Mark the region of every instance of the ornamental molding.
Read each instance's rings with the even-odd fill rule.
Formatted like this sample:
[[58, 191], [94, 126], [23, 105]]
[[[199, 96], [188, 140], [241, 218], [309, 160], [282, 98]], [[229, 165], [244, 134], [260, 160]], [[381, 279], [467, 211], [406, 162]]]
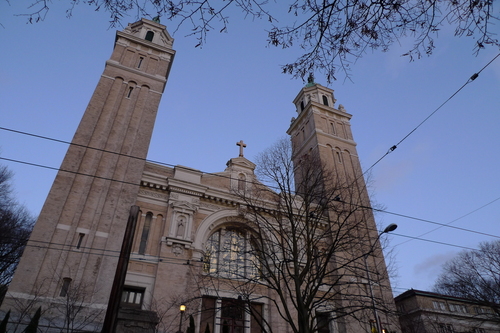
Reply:
[[143, 190], [139, 190], [138, 193], [140, 195], [147, 197], [158, 199], [168, 200], [169, 196], [166, 194], [151, 191]]
[[201, 202], [200, 205], [200, 207], [211, 211], [215, 211], [223, 209], [224, 208], [218, 205], [213, 204], [204, 202]]
[[[191, 203], [187, 201], [172, 201], [170, 204], [170, 205], [174, 210], [179, 211], [185, 211], [196, 212], [198, 209], [199, 205], [199, 201], [197, 202]], [[179, 197], [175, 198], [178, 199], [178, 198]]]

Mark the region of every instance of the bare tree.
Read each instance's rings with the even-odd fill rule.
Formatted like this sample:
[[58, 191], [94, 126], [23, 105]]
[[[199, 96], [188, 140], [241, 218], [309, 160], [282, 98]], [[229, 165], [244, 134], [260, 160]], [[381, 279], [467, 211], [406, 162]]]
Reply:
[[[146, 17], [161, 16], [180, 25], [187, 25], [197, 39], [197, 47], [206, 41], [207, 32], [213, 30], [222, 32], [227, 30], [231, 14], [240, 13], [246, 17], [267, 20], [268, 44], [282, 48], [300, 47], [302, 53], [296, 60], [281, 66], [282, 71], [303, 79], [310, 73], [317, 71], [324, 73], [328, 82], [334, 81], [337, 68], [347, 72], [351, 61], [363, 55], [367, 49], [378, 49], [385, 51], [401, 38], [410, 37], [414, 42], [406, 54], [411, 59], [431, 54], [435, 47], [434, 38], [444, 25], [455, 31], [455, 35], [472, 37], [477, 51], [489, 44], [499, 45], [495, 31], [495, 26], [499, 13], [493, 9], [494, 1], [490, 0], [410, 0], [385, 0], [377, 1], [355, 0], [314, 1], [294, 0], [284, 5], [265, 0], [228, 0], [224, 1], [208, 0], [112, 0], [68, 0], [68, 17], [76, 4], [83, 3], [93, 5], [98, 10], [106, 10], [110, 15], [112, 25], [119, 23], [123, 16], [129, 13]], [[26, 15], [29, 22], [36, 22], [44, 19], [52, 3], [48, 0], [34, 0]], [[232, 6], [240, 10], [231, 12]]]
[[[216, 279], [219, 289], [232, 288], [246, 304], [245, 309], [251, 313], [267, 332], [271, 330], [259, 311], [253, 311], [252, 303], [264, 298], [275, 308], [291, 330], [296, 333], [323, 332], [332, 325], [343, 326], [348, 321], [359, 323], [358, 329], [367, 329], [375, 306], [381, 312], [390, 312], [392, 297], [382, 298], [390, 294], [387, 275], [370, 212], [354, 180], [337, 177], [323, 167], [317, 156], [311, 154], [303, 157], [297, 166], [292, 163], [290, 140], [283, 139], [257, 158], [257, 174], [261, 182], [256, 181], [244, 188], [239, 185], [235, 193], [246, 204], [241, 213], [249, 223], [247, 232], [226, 226], [223, 235], [213, 234], [208, 241], [204, 260], [205, 264], [206, 279]], [[374, 293], [370, 296], [368, 284], [375, 282]]]
[[66, 285], [66, 281], [63, 281], [63, 286], [59, 296], [61, 297], [60, 302], [53, 302], [51, 312], [55, 314], [55, 318], [64, 318], [64, 324], [61, 328], [61, 332], [69, 333], [76, 332], [80, 332], [84, 330], [87, 332], [100, 332], [100, 323], [105, 312], [105, 309], [101, 307], [97, 307], [92, 300], [95, 293], [90, 290], [92, 290], [91, 286], [83, 283], [77, 283], [70, 281]]
[[81, 332], [96, 332], [100, 331], [100, 325], [105, 309], [94, 303], [92, 299], [96, 292], [92, 292], [88, 286], [82, 283], [76, 283], [70, 280], [63, 280], [60, 293], [51, 302], [47, 302], [50, 280], [46, 279], [41, 284], [33, 286], [32, 293], [29, 297], [10, 297], [12, 314], [10, 321], [10, 332], [23, 332], [26, 326], [37, 309], [41, 307], [41, 318], [38, 327], [39, 332], [52, 332], [57, 331], [62, 333]]
[[19, 205], [12, 195], [12, 189], [10, 181], [13, 174], [4, 166], [0, 166], [0, 304], [5, 294], [7, 287], [10, 282], [31, 232], [34, 223], [34, 219], [23, 206]]
[[434, 287], [435, 291], [444, 294], [469, 299], [475, 301], [480, 305], [489, 307], [492, 311], [481, 314], [487, 316], [492, 320], [500, 322], [500, 280], [499, 276], [500, 268], [500, 240], [493, 241], [480, 243], [478, 250], [468, 250], [460, 252], [456, 257], [444, 264], [443, 270]]

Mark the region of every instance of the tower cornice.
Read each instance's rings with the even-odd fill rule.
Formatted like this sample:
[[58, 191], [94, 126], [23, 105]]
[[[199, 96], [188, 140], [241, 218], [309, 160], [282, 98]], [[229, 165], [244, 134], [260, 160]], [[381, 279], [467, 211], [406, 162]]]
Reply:
[[352, 115], [344, 111], [327, 106], [315, 101], [309, 101], [307, 105], [305, 105], [304, 110], [300, 112], [297, 118], [293, 118], [289, 128], [286, 133], [290, 135], [291, 131], [292, 131], [304, 121], [307, 116], [311, 116], [314, 114], [320, 114], [322, 113], [328, 116], [333, 117], [337, 116], [338, 118], [343, 119], [343, 118], [349, 122], [352, 117]]
[[[115, 67], [121, 70], [123, 70], [134, 74], [139, 75], [142, 77], [146, 77], [150, 79], [155, 80], [161, 83], [165, 84], [167, 80], [166, 77], [164, 77], [157, 75], [152, 75], [136, 69], [131, 67], [125, 66], [116, 61], [110, 59], [106, 61], [106, 65]], [[161, 93], [163, 92], [158, 92]]]
[[[164, 46], [157, 44], [153, 43], [125, 32], [121, 31], [117, 31], [117, 39], [116, 38], [115, 44], [120, 44], [121, 41], [118, 38], [119, 37], [132, 41], [140, 45], [143, 45], [147, 47], [160, 52], [167, 53], [173, 56], [175, 55], [175, 51], [171, 48], [172, 44]], [[125, 45], [123, 46], [127, 46], [129, 45]]]

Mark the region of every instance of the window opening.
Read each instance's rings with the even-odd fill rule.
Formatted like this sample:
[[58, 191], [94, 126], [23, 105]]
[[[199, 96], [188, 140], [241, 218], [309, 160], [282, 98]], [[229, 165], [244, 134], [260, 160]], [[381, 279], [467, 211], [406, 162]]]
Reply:
[[144, 59], [144, 57], [140, 57], [139, 60], [137, 67], [138, 68], [140, 68]]
[[128, 90], [127, 98], [130, 98], [133, 90], [133, 87], [129, 87], [129, 92]]
[[300, 106], [301, 107], [301, 111], [305, 110], [304, 109], [304, 103], [302, 100]]
[[242, 192], [245, 191], [246, 186], [246, 178], [244, 174], [239, 174], [238, 177], [238, 191]]
[[464, 305], [458, 304], [449, 304], [450, 311], [452, 312], [456, 312], [467, 313], [467, 309]]
[[439, 310], [445, 311], [446, 309], [445, 303], [440, 301], [432, 301], [434, 309]]
[[154, 33], [155, 32], [149, 31], [146, 33], [145, 40], [152, 42], [153, 41]]
[[330, 319], [330, 317], [329, 313], [325, 312], [317, 312], [316, 315], [317, 332], [320, 333], [330, 333], [329, 323]]
[[147, 213], [149, 214], [146, 214], [145, 220], [141, 236], [141, 239], [139, 249], [139, 254], [145, 254], [147, 242], [148, 240], [152, 218], [152, 213]]
[[79, 236], [76, 248], [79, 249], [80, 249], [81, 245], [82, 245], [83, 239], [85, 235], [84, 233], [79, 233]]
[[72, 280], [71, 278], [65, 277], [64, 279], [63, 277], [63, 282], [59, 296], [62, 297], [66, 297], [68, 293], [70, 285], [70, 284]]
[[439, 333], [453, 333], [455, 332], [452, 325], [450, 324], [439, 324]]
[[342, 160], [340, 152], [337, 151], [335, 152], [337, 157], [338, 163], [342, 163]]
[[325, 95], [322, 95], [322, 100], [324, 105], [329, 106], [328, 99]]
[[330, 123], [331, 127], [331, 133], [333, 134], [337, 133], [335, 131], [335, 127], [334, 123]]
[[121, 300], [121, 305], [122, 307], [131, 308], [141, 308], [142, 306], [145, 290], [144, 288], [125, 286], [124, 287]]
[[218, 274], [222, 276], [230, 278], [249, 277], [254, 278], [258, 276], [258, 261], [253, 250], [255, 248], [253, 244], [252, 237], [246, 232], [233, 229], [220, 229], [211, 235], [207, 242], [204, 261], [204, 271], [207, 273]]

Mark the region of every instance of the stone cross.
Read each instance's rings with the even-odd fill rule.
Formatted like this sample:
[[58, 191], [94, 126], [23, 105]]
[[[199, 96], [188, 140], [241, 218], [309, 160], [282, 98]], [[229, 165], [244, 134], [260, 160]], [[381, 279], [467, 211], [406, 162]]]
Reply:
[[243, 150], [246, 146], [246, 144], [241, 140], [235, 144], [240, 147], [239, 150], [239, 157], [243, 157], [244, 156], [243, 154]]

